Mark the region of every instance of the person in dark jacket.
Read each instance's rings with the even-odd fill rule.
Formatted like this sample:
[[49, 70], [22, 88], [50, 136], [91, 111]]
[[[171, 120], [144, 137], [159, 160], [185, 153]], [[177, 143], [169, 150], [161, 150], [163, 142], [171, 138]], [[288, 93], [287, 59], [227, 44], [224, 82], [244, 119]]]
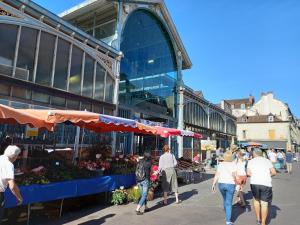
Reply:
[[136, 211], [137, 215], [143, 215], [143, 212], [140, 211], [141, 207], [145, 204], [145, 208], [144, 212], [147, 212], [148, 209], [147, 204], [147, 197], [149, 188], [151, 172], [152, 163], [151, 162], [151, 156], [150, 152], [145, 152], [144, 154], [144, 158], [139, 161], [138, 163], [142, 163], [145, 172], [145, 176], [143, 180], [138, 181], [138, 185], [142, 193], [142, 195], [137, 206]]

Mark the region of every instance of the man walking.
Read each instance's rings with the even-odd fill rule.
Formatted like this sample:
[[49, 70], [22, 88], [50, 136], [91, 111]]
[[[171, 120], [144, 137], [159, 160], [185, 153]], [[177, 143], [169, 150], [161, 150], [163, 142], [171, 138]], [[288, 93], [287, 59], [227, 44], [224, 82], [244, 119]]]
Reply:
[[292, 173], [292, 169], [293, 157], [293, 152], [292, 154], [291, 150], [288, 150], [287, 154], [286, 155], [286, 161], [287, 171], [290, 175]]
[[271, 161], [263, 157], [263, 152], [259, 149], [255, 149], [253, 152], [253, 159], [249, 161], [247, 169], [247, 174], [251, 177], [250, 182], [251, 189], [253, 196], [253, 203], [256, 215], [257, 220], [257, 224], [266, 225], [266, 221], [268, 214], [268, 207], [272, 200], [272, 179], [271, 177], [276, 175], [276, 170], [275, 170]]
[[21, 151], [18, 147], [13, 145], [9, 145], [5, 150], [3, 155], [0, 156], [0, 224], [1, 224], [4, 211], [4, 193], [7, 187], [8, 186], [17, 199], [19, 204], [22, 204], [23, 200], [18, 187], [14, 180], [14, 167], [13, 162], [15, 162], [17, 158]]

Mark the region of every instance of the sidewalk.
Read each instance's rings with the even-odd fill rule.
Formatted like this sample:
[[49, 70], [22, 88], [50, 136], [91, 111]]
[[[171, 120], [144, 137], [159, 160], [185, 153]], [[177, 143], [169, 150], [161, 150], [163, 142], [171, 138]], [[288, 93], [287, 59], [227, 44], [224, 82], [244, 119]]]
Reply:
[[[181, 205], [174, 204], [173, 196], [168, 206], [162, 206], [158, 204], [161, 199], [157, 199], [149, 203], [149, 207], [151, 207], [151, 211], [141, 216], [137, 216], [134, 211], [136, 206], [133, 204], [103, 208], [96, 208], [82, 211], [72, 215], [66, 215], [60, 220], [48, 224], [53, 225], [65, 224], [68, 225], [101, 225], [99, 224], [112, 225], [118, 224], [125, 225], [139, 225], [141, 224], [148, 225], [218, 225], [225, 224], [220, 193], [212, 194], [210, 190], [212, 179], [199, 183], [187, 185], [180, 187], [180, 196], [183, 201]], [[300, 225], [300, 219], [299, 213], [300, 205], [300, 163], [294, 163], [294, 174], [290, 175], [283, 173], [279, 174], [273, 179], [274, 199], [270, 212], [270, 224], [279, 225]], [[248, 206], [245, 211], [235, 206], [233, 214], [235, 225], [248, 225], [255, 224], [255, 220], [254, 213], [250, 204], [251, 193], [246, 189], [246, 198], [248, 202]]]

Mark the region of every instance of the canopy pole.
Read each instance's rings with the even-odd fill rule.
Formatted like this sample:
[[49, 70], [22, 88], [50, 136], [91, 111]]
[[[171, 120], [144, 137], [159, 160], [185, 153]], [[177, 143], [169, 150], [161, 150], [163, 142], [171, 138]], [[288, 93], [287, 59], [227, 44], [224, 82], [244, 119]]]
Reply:
[[193, 162], [194, 154], [194, 138], [192, 136], [192, 141], [191, 143], [192, 147], [191, 145], [192, 149], [192, 160]]
[[74, 144], [74, 148], [73, 161], [74, 165], [76, 162], [77, 157], [78, 159], [79, 151], [79, 144], [80, 132], [80, 128], [78, 125], [76, 128], [76, 134]]

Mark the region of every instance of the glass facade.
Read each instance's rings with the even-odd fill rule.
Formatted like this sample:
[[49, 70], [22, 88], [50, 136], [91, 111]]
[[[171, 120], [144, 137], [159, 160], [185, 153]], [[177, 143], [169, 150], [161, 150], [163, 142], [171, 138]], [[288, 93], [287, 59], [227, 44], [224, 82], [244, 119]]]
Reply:
[[219, 113], [215, 112], [214, 112], [210, 114], [210, 129], [222, 132], [224, 132], [224, 129], [225, 123], [223, 119]]
[[85, 62], [84, 73], [83, 86], [82, 95], [86, 96], [87, 97], [93, 97], [93, 91], [94, 73], [94, 61], [90, 56], [86, 55]]
[[21, 33], [19, 47], [17, 65], [15, 76], [17, 78], [31, 81], [33, 80], [33, 76], [34, 64], [36, 48], [38, 31], [31, 28], [23, 27], [21, 29]]
[[230, 134], [234, 134], [235, 136], [236, 132], [236, 125], [234, 121], [230, 119], [227, 120], [226, 128], [226, 132]]
[[121, 62], [120, 85], [119, 99], [122, 104], [131, 105], [143, 108], [156, 108], [154, 110], [169, 116], [173, 117], [174, 109], [175, 90], [177, 69], [175, 56], [171, 40], [166, 30], [161, 22], [151, 13], [145, 10], [138, 10], [133, 12], [129, 16], [122, 35], [121, 50], [125, 55]]
[[207, 127], [208, 125], [208, 118], [207, 114], [203, 108], [198, 104], [193, 102], [185, 104], [184, 111], [184, 119], [185, 123], [192, 124], [201, 127]]
[[[52, 34], [30, 27], [6, 24], [0, 23], [0, 83], [0, 98], [10, 98], [13, 100], [29, 102], [33, 101], [37, 104], [41, 104], [46, 107], [54, 107], [67, 108], [79, 110], [83, 108], [90, 111], [96, 110], [102, 113], [104, 110], [101, 102], [113, 103], [114, 95], [115, 80], [96, 59], [70, 41], [64, 39], [58, 35]], [[14, 73], [16, 78], [41, 85], [45, 87], [37, 90], [32, 86], [25, 83], [16, 85], [11, 81], [6, 81], [6, 78], [1, 76], [12, 76]], [[55, 89], [48, 89], [52, 87], [75, 94], [71, 97], [64, 96], [62, 92], [56, 93]], [[109, 106], [105, 111], [112, 115], [113, 108]], [[90, 101], [81, 99], [81, 96], [90, 98]], [[17, 39], [19, 30], [20, 39]]]
[[55, 40], [55, 36], [44, 32], [41, 33], [38, 60], [36, 78], [35, 82], [39, 84], [47, 86], [51, 86], [51, 82], [52, 74], [51, 75], [53, 64], [53, 59]]
[[16, 43], [18, 28], [17, 26], [4, 24], [0, 24], [0, 73], [5, 74], [11, 76], [13, 71], [13, 66], [15, 51]]
[[54, 87], [65, 90], [67, 89], [68, 70], [68, 66], [70, 49], [70, 43], [61, 39], [58, 40], [57, 51], [55, 68], [54, 83]]
[[69, 91], [72, 93], [80, 95], [81, 94], [81, 90], [82, 68], [83, 55], [83, 51], [81, 50], [77, 47], [73, 46], [72, 53], [71, 69], [69, 81]]

